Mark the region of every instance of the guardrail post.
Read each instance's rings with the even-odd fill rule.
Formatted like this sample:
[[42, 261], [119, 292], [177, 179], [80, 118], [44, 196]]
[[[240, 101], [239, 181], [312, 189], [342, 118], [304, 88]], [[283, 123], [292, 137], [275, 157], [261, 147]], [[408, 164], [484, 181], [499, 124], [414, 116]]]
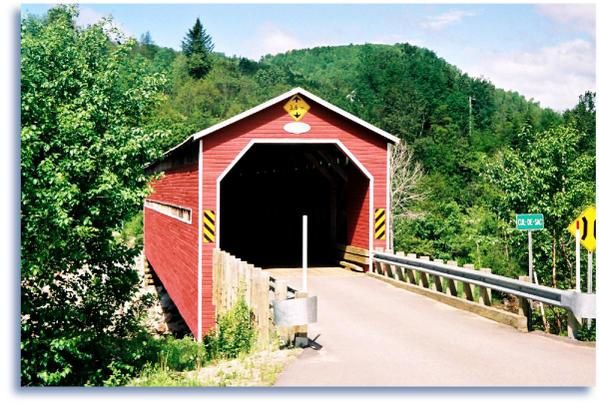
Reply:
[[[395, 279], [398, 280], [406, 282], [406, 277], [404, 268], [400, 266], [397, 266], [395, 272], [394, 271], [395, 277]], [[405, 257], [405, 253], [402, 251], [398, 251], [395, 255], [399, 257]]]
[[[474, 296], [472, 286], [471, 284], [466, 282], [462, 282], [463, 284], [463, 288], [466, 295], [467, 300], [472, 301], [474, 301]], [[469, 269], [474, 270], [474, 265], [472, 264], [466, 264], [463, 266], [465, 269]]]
[[[419, 285], [424, 288], [429, 289], [430, 285], [429, 282], [428, 273], [424, 271], [419, 271]], [[420, 256], [419, 259], [422, 260], [426, 261], [430, 261], [430, 257], [428, 256]]]
[[[492, 292], [490, 288], [486, 288], [481, 286], [479, 286], [479, 303], [483, 305], [490, 306], [492, 305]], [[480, 271], [486, 273], [492, 273], [492, 270], [489, 268], [481, 268]]]
[[[380, 261], [374, 260], [374, 272], [382, 275], [384, 274], [382, 267], [382, 265]], [[375, 251], [379, 252], [383, 252], [383, 248], [379, 247], [377, 247], [376, 246]]]
[[[435, 289], [439, 292], [443, 293], [443, 287], [441, 278], [442, 277], [431, 274], [432, 279], [433, 278], [435, 286]], [[443, 259], [434, 259], [434, 262], [443, 264], [444, 263]]]
[[[291, 327], [293, 338], [293, 344], [297, 347], [301, 347], [305, 346], [308, 342], [308, 325], [302, 325], [298, 326]], [[298, 291], [295, 294], [295, 298], [308, 298], [308, 292]]]
[[[406, 271], [408, 282], [409, 283], [416, 285], [417, 285], [417, 282], [415, 276], [415, 270], [411, 269], [406, 269]], [[409, 258], [415, 259], [417, 258], [416, 254], [410, 253], [406, 256]]]
[[[527, 330], [530, 331], [532, 330], [532, 308], [529, 299], [521, 297], [518, 297], [519, 307], [519, 314], [526, 317], [527, 325]], [[530, 282], [529, 276], [519, 276], [519, 281]]]
[[[385, 272], [386, 276], [392, 278], [397, 279], [395, 273], [394, 274], [395, 271], [393, 267], [395, 265], [388, 264], [384, 264], [383, 268]], [[386, 250], [385, 253], [392, 254], [392, 251], [390, 250]]]
[[569, 309], [567, 311], [567, 324], [568, 336], [572, 339], [576, 339], [576, 336], [581, 327], [581, 320], [577, 318], [573, 312]]
[[[447, 278], [447, 285], [446, 294], [456, 297], [458, 296], [458, 293], [455, 282], [453, 279]], [[448, 262], [447, 260], [447, 265], [452, 266], [458, 266], [457, 261], [455, 261], [449, 260]]]

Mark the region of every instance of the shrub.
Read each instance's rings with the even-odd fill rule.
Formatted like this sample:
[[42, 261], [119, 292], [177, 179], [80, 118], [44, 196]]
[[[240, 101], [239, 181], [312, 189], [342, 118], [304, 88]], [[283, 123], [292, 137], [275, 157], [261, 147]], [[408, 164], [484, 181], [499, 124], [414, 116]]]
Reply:
[[170, 336], [160, 341], [159, 358], [159, 363], [162, 368], [170, 370], [179, 371], [193, 370], [200, 367], [205, 357], [205, 351], [203, 345], [199, 343], [189, 336], [179, 339]]
[[238, 299], [233, 307], [222, 315], [218, 317], [216, 328], [211, 331], [204, 339], [206, 354], [208, 359], [230, 359], [250, 351], [253, 345], [255, 335], [251, 319], [251, 311], [243, 299]]

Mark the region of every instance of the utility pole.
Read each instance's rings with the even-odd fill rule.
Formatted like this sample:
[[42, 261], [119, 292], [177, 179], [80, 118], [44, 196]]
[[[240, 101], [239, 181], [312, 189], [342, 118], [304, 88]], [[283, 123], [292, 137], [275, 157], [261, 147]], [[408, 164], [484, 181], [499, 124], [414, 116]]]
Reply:
[[469, 101], [469, 138], [471, 138], [472, 134], [472, 101], [476, 99], [471, 96], [468, 97]]

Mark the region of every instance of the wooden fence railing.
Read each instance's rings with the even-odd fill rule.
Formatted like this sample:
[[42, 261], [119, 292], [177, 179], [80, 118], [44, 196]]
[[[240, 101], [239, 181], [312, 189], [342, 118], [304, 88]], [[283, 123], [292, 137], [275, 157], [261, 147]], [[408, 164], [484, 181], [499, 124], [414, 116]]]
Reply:
[[[527, 277], [522, 277], [518, 280], [494, 274], [488, 269], [475, 270], [473, 265], [458, 267], [456, 262], [444, 262], [439, 259], [431, 260], [426, 256], [417, 257], [415, 254], [393, 253], [376, 250], [372, 255], [375, 273], [368, 274], [400, 287], [425, 295], [440, 301], [516, 327], [522, 330], [530, 330], [532, 317], [531, 302], [539, 305], [544, 322], [545, 320], [543, 304], [564, 308], [568, 314], [568, 336], [576, 338], [582, 319], [596, 319], [596, 295], [592, 293], [584, 293], [573, 290], [566, 290], [529, 283]], [[507, 295], [517, 297], [517, 313], [506, 311], [504, 306], [493, 303], [493, 291], [496, 297]], [[587, 328], [592, 323], [587, 320]]]
[[[530, 315], [530, 308], [528, 300], [523, 298], [517, 298], [514, 312], [505, 309], [502, 305], [493, 304], [493, 291], [489, 288], [463, 281], [430, 273], [425, 270], [410, 269], [385, 262], [375, 258], [373, 267], [374, 273], [370, 274], [400, 287], [432, 298], [455, 307], [473, 312], [483, 316], [514, 327], [524, 331], [529, 329]], [[454, 261], [445, 262], [440, 259], [431, 260], [427, 255], [418, 257], [414, 254], [406, 254], [399, 251], [396, 256], [416, 259], [427, 262], [433, 262], [458, 267], [458, 263]], [[480, 272], [491, 274], [491, 269], [481, 267]], [[465, 264], [462, 268], [474, 270], [474, 265]]]
[[242, 260], [222, 250], [215, 248], [213, 252], [213, 303], [216, 309], [216, 316], [232, 308], [238, 299], [244, 299], [251, 311], [257, 334], [257, 345], [259, 349], [264, 350], [270, 347], [273, 334], [277, 332], [283, 346], [287, 346], [298, 328], [275, 327], [273, 320], [272, 301], [290, 299], [298, 297], [299, 292], [287, 284], [284, 280], [275, 278], [266, 271]]

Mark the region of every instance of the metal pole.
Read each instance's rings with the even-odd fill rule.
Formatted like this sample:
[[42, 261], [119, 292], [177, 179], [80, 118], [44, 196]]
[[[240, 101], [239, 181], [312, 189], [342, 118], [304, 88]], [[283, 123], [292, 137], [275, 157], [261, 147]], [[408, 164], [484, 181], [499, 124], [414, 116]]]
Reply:
[[593, 274], [592, 270], [593, 264], [593, 252], [588, 252], [587, 269], [587, 293], [592, 293], [593, 291]]
[[576, 227], [575, 238], [576, 242], [575, 251], [576, 261], [575, 259], [576, 283], [576, 290], [577, 292], [581, 292], [581, 288], [580, 267], [580, 235], [579, 222], [577, 219], [576, 223]]
[[532, 242], [532, 231], [528, 229], [528, 244], [529, 264], [529, 279], [531, 283], [534, 283], [533, 274], [533, 263]]
[[308, 219], [307, 215], [303, 215], [302, 218], [302, 274], [303, 282], [302, 291], [307, 293], [307, 276], [308, 254], [307, 248], [308, 242], [307, 236], [308, 234]]
[[[592, 272], [593, 260], [593, 252], [588, 252], [587, 256], [587, 293], [592, 293], [593, 289], [593, 284], [592, 280], [593, 276]], [[590, 329], [592, 325], [592, 319], [588, 317], [587, 322], [587, 328]]]

